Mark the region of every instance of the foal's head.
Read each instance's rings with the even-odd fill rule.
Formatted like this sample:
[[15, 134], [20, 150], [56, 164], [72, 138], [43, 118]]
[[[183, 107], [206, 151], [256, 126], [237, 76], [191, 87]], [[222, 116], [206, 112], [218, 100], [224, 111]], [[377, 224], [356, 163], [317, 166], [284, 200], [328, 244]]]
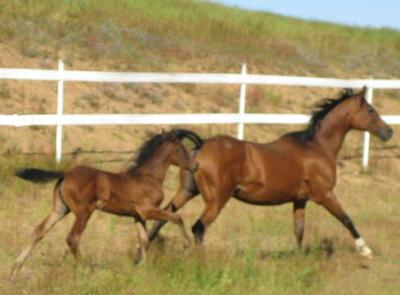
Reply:
[[168, 139], [165, 143], [166, 147], [165, 148], [169, 150], [170, 158], [170, 164], [181, 167], [183, 169], [193, 172], [197, 171], [197, 164], [194, 159], [189, 153], [180, 140], [174, 130], [167, 133]]
[[353, 100], [354, 110], [351, 114], [350, 120], [350, 124], [352, 128], [359, 130], [368, 131], [372, 134], [380, 138], [381, 140], [386, 141], [392, 137], [393, 131], [382, 119], [378, 113], [365, 99], [366, 87], [364, 87], [361, 91], [355, 94], [351, 99]]
[[197, 169], [197, 165], [194, 159], [183, 145], [181, 139], [175, 131], [173, 130], [169, 132], [163, 132], [152, 137], [143, 144], [139, 151], [138, 155], [136, 159], [136, 164], [131, 168], [138, 168], [145, 165], [147, 163], [151, 163], [147, 161], [155, 158], [169, 164], [175, 165], [181, 167], [182, 169], [189, 170], [193, 172]]

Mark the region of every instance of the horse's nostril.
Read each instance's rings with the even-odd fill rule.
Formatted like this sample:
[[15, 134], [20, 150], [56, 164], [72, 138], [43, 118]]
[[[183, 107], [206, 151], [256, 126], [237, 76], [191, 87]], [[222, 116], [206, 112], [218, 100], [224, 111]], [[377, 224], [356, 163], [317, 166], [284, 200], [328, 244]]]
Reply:
[[387, 129], [383, 130], [382, 135], [382, 139], [386, 141], [390, 139], [392, 136], [394, 132], [392, 128], [385, 128]]

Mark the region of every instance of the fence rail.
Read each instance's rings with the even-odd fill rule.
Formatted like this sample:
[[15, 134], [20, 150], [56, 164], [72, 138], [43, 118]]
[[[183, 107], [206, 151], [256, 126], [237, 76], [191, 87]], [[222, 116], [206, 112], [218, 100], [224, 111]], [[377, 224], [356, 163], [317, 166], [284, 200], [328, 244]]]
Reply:
[[[233, 74], [175, 73], [131, 73], [88, 71], [74, 71], [64, 70], [64, 63], [60, 60], [58, 70], [14, 69], [6, 68], [0, 69], [0, 79], [51, 81], [57, 81], [57, 109], [56, 114], [18, 115], [0, 115], [0, 126], [14, 126], [53, 125], [57, 126], [56, 133], [56, 157], [57, 161], [61, 160], [62, 152], [62, 126], [67, 125], [93, 125], [112, 124], [117, 125], [140, 124], [238, 124], [238, 138], [243, 139], [244, 135], [244, 124], [304, 124], [308, 122], [310, 116], [302, 114], [273, 114], [269, 113], [261, 114], [245, 113], [246, 99], [246, 85], [275, 85], [336, 88], [360, 88], [366, 85], [368, 89], [366, 100], [372, 103], [373, 89], [400, 89], [400, 80], [350, 79], [341, 79], [268, 75], [256, 75], [247, 73], [246, 65], [243, 65], [241, 73]], [[107, 82], [130, 83], [174, 83], [219, 84], [236, 84], [240, 85], [238, 113], [212, 114], [92, 114], [81, 115], [63, 114], [64, 98], [64, 82]], [[370, 134], [366, 132], [364, 137], [362, 165], [365, 169], [368, 165]], [[388, 124], [400, 124], [400, 115], [387, 115], [382, 117]]]

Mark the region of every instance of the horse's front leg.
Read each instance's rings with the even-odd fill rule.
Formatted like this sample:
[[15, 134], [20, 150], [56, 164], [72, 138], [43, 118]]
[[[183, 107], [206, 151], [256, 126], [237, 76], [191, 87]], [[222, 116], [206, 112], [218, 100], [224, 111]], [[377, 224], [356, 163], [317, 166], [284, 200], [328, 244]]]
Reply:
[[331, 190], [324, 195], [320, 197], [313, 200], [318, 204], [324, 207], [340, 221], [350, 232], [355, 241], [355, 246], [360, 255], [364, 256], [369, 258], [372, 257], [372, 251], [367, 245], [355, 227], [352, 221], [343, 209], [340, 204], [335, 194]]

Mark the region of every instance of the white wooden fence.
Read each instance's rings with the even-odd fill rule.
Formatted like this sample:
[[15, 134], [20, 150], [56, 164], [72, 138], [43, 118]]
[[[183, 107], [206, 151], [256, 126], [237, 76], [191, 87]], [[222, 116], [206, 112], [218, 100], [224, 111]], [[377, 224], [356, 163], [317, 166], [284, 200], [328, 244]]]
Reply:
[[[244, 124], [306, 124], [309, 119], [309, 115], [299, 114], [272, 114], [268, 113], [258, 114], [245, 112], [246, 98], [246, 85], [277, 85], [315, 87], [346, 88], [360, 88], [367, 85], [367, 101], [372, 103], [373, 89], [400, 89], [400, 80], [348, 79], [340, 79], [305, 77], [248, 74], [244, 64], [240, 74], [223, 74], [217, 73], [213, 74], [191, 73], [131, 73], [83, 71], [65, 71], [63, 62], [59, 61], [59, 70], [14, 69], [10, 68], [0, 68], [0, 79], [58, 81], [57, 96], [57, 113], [53, 115], [49, 114], [25, 115], [0, 115], [0, 125], [11, 126], [56, 125], [56, 160], [60, 162], [62, 155], [62, 129], [64, 125], [87, 125], [116, 124], [120, 125], [137, 124], [238, 124], [238, 138], [243, 139], [244, 135]], [[130, 83], [181, 83], [226, 84], [240, 84], [239, 109], [238, 113], [212, 114], [98, 114], [75, 115], [63, 113], [64, 82], [107, 82]], [[366, 132], [364, 138], [362, 164], [365, 169], [368, 165], [370, 134]], [[382, 117], [388, 124], [400, 124], [400, 115], [387, 115]]]

